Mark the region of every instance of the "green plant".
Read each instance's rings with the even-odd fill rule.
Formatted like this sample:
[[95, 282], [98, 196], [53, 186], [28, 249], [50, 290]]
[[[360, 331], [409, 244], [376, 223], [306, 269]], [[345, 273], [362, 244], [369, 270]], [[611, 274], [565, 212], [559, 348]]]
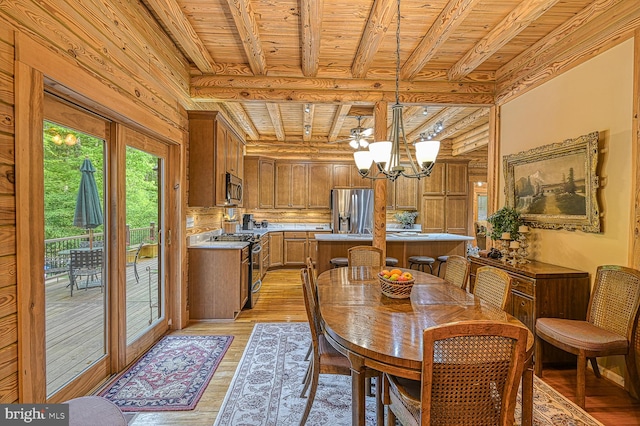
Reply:
[[406, 227], [410, 226], [410, 225], [414, 224], [415, 220], [418, 215], [418, 212], [403, 211], [401, 212], [395, 213], [394, 218], [404, 225]]
[[506, 232], [510, 233], [511, 239], [517, 239], [519, 235], [519, 226], [524, 224], [519, 212], [512, 208], [507, 207], [503, 207], [492, 214], [487, 218], [487, 222], [491, 225], [489, 236], [492, 240], [497, 240], [501, 238], [502, 234]]

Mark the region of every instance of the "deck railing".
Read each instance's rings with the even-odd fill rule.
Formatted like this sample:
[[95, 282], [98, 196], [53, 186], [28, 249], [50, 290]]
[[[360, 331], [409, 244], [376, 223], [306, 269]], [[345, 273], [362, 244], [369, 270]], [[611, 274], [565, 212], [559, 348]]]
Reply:
[[[68, 272], [69, 254], [60, 253], [71, 250], [89, 246], [89, 234], [79, 235], [45, 240], [45, 277], [51, 277]], [[149, 241], [155, 229], [151, 226], [140, 228], [132, 228], [128, 230], [129, 235], [128, 240], [129, 246], [137, 246], [142, 242]], [[103, 246], [104, 242], [104, 237], [103, 233], [93, 233], [93, 246]]]

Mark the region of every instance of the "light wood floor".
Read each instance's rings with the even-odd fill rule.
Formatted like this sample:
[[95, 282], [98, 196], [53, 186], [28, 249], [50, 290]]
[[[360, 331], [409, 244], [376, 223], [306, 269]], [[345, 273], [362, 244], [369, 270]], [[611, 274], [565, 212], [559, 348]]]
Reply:
[[[299, 270], [280, 270], [269, 272], [264, 280], [260, 298], [255, 308], [251, 310], [244, 310], [234, 322], [197, 322], [174, 334], [216, 335], [234, 335], [234, 340], [194, 411], [140, 413], [131, 424], [135, 426], [150, 425], [156, 426], [195, 425], [211, 426], [216, 417], [252, 330], [255, 322], [306, 321], [306, 316], [299, 277]], [[604, 379], [597, 380], [592, 374], [587, 383], [587, 411], [604, 424], [617, 426], [640, 425], [640, 403], [634, 400], [623, 390]], [[544, 369], [544, 380], [569, 398], [574, 397], [575, 377], [575, 370], [558, 370]]]

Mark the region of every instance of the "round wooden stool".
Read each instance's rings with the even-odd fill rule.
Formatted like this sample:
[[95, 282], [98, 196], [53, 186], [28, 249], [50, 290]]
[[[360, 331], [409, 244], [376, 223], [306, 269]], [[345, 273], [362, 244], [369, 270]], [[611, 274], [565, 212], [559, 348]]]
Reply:
[[390, 257], [386, 257], [386, 266], [390, 266], [392, 267], [397, 265], [398, 263], [398, 259], [396, 258]]
[[448, 255], [444, 255], [442, 256], [438, 256], [437, 260], [439, 261], [438, 269], [437, 272], [437, 276], [440, 276], [440, 271], [442, 264], [447, 262], [449, 256]]
[[410, 256], [408, 259], [409, 268], [413, 270], [413, 265], [416, 265], [418, 269], [424, 272], [424, 267], [426, 264], [429, 268], [432, 275], [433, 271], [432, 265], [435, 261], [435, 259], [431, 257], [425, 256]]
[[330, 264], [334, 267], [332, 268], [344, 267], [348, 266], [348, 258], [344, 257], [338, 257], [330, 259]]

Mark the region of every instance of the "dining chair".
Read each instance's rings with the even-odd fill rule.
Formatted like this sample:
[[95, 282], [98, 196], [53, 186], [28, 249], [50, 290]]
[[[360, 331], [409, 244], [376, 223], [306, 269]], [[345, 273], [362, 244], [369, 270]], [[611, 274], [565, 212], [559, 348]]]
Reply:
[[504, 310], [507, 302], [511, 284], [511, 278], [506, 271], [490, 266], [484, 266], [477, 269], [476, 274], [476, 279], [473, 291], [473, 294], [497, 308]]
[[[317, 389], [320, 374], [334, 374], [351, 376], [351, 364], [347, 357], [338, 351], [327, 341], [322, 329], [321, 321], [317, 301], [313, 294], [311, 279], [312, 272], [306, 267], [301, 269], [301, 276], [304, 300], [310, 327], [313, 355], [307, 371], [310, 380], [304, 385], [300, 397], [304, 397], [308, 388], [309, 392], [306, 407], [300, 422], [301, 426], [305, 424], [311, 410]], [[367, 369], [364, 377], [378, 377], [378, 384], [382, 381], [381, 374], [375, 370]], [[376, 397], [378, 405], [378, 413], [382, 413], [381, 387], [377, 386]]]
[[83, 249], [70, 251], [69, 270], [71, 296], [73, 296], [74, 287], [80, 290], [79, 282], [83, 276], [85, 280], [84, 286], [85, 290], [91, 287], [100, 287], [102, 291], [103, 282], [102, 278], [103, 258], [103, 248], [98, 248], [91, 250]]
[[517, 393], [524, 368], [528, 330], [522, 325], [481, 321], [463, 321], [429, 328], [423, 331], [423, 361], [420, 381], [405, 379], [388, 374], [384, 378], [384, 404], [388, 405], [388, 424], [395, 424], [396, 417], [403, 425], [513, 425]]
[[456, 255], [449, 255], [447, 262], [447, 266], [443, 278], [444, 280], [465, 290], [466, 290], [470, 272], [470, 262], [464, 257]]
[[355, 246], [348, 249], [348, 266], [369, 266], [371, 267], [380, 268], [384, 266], [384, 259], [382, 255], [382, 250], [379, 248], [371, 246]]
[[[536, 322], [536, 333], [535, 352], [536, 356], [535, 375], [542, 377], [542, 364], [543, 340], [577, 357], [576, 405], [585, 408], [585, 388], [587, 359], [591, 362], [596, 377], [601, 378], [596, 358], [604, 356], [625, 355], [628, 373], [632, 375], [637, 374], [630, 352], [631, 340], [637, 325], [640, 300], [640, 271], [625, 267], [612, 265], [604, 265], [597, 268], [595, 283], [589, 302], [585, 321], [556, 318], [539, 318]], [[629, 380], [633, 385], [638, 379], [634, 377]]]

